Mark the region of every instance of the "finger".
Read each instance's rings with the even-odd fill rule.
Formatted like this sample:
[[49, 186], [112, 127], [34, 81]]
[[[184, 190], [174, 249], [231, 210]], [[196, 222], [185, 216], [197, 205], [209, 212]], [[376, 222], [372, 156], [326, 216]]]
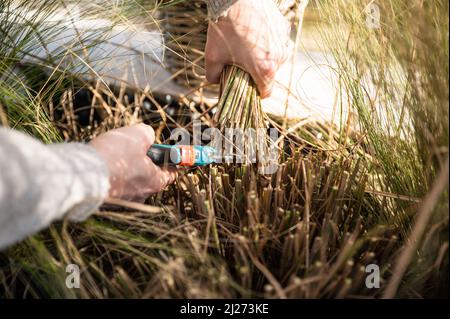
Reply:
[[209, 83], [214, 84], [216, 84], [220, 82], [221, 75], [225, 66], [225, 64], [216, 60], [206, 59], [205, 58], [206, 73], [206, 77]]
[[268, 70], [261, 70], [255, 71], [250, 73], [256, 84], [259, 93], [261, 97], [262, 98], [266, 98], [270, 96], [272, 92], [274, 84], [275, 78], [275, 68]]
[[206, 77], [208, 81], [213, 84], [219, 83], [222, 72], [226, 64], [224, 52], [223, 52], [222, 48], [218, 47], [218, 43], [223, 41], [219, 41], [220, 37], [215, 29], [210, 25], [208, 32], [208, 36], [206, 45], [205, 50], [205, 59]]
[[176, 179], [178, 174], [177, 169], [174, 167], [171, 167], [164, 169], [167, 173], [168, 175], [168, 184], [172, 184]]
[[274, 81], [269, 82], [271, 83], [266, 83], [261, 86], [261, 88], [258, 88], [258, 89], [260, 93], [261, 98], [264, 99], [270, 97], [273, 91], [274, 83]]
[[152, 127], [143, 123], [139, 124], [138, 124], [133, 127], [134, 128], [138, 131], [141, 136], [143, 142], [147, 148], [151, 146], [154, 143], [155, 139], [155, 133]]
[[160, 189], [164, 189], [167, 186], [173, 183], [176, 179], [177, 175], [177, 171], [175, 167], [163, 167], [165, 168], [158, 167], [158, 171], [156, 175], [159, 176], [160, 185]]

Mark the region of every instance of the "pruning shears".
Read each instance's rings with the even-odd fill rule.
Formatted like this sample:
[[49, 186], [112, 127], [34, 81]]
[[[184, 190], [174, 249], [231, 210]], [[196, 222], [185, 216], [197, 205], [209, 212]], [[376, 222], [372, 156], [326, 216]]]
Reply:
[[190, 167], [205, 166], [216, 162], [218, 157], [217, 151], [212, 147], [206, 146], [176, 145], [154, 144], [148, 150], [147, 154], [157, 166], [169, 165], [176, 166], [176, 165]]

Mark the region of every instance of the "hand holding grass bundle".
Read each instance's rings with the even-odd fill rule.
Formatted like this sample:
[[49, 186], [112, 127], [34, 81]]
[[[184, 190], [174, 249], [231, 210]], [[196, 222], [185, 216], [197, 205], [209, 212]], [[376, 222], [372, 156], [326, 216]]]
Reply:
[[[224, 133], [228, 128], [245, 130], [250, 129], [254, 130], [257, 143], [247, 139], [242, 143], [246, 145], [254, 144], [258, 153], [258, 161], [267, 159], [266, 154], [268, 147], [266, 116], [262, 109], [261, 98], [270, 96], [274, 82], [276, 71], [286, 60], [288, 55], [290, 26], [278, 8], [276, 2], [269, 0], [256, 3], [251, 0], [238, 1], [231, 7], [226, 16], [215, 23], [210, 23], [205, 55], [206, 65], [206, 74], [209, 81], [216, 84], [220, 78], [221, 92], [215, 116], [216, 125]], [[234, 153], [242, 152], [237, 146]], [[249, 155], [244, 151], [245, 158], [249, 160]], [[272, 27], [272, 22], [276, 22], [277, 27]], [[267, 22], [270, 17], [271, 25]], [[223, 43], [222, 47], [216, 44]]]

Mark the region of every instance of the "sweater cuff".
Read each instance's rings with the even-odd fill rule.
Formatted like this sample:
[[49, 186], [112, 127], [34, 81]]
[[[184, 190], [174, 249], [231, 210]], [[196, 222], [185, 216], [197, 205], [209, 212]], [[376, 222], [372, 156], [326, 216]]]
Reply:
[[83, 221], [98, 209], [103, 202], [107, 195], [110, 187], [109, 180], [109, 175], [106, 163], [104, 161], [91, 146], [80, 143], [71, 143], [69, 144], [58, 144], [50, 145], [52, 151], [57, 153], [62, 158], [71, 166], [76, 175], [77, 185], [73, 185], [72, 194], [79, 199], [67, 212], [66, 216], [70, 221], [79, 222]]
[[239, 0], [206, 0], [206, 1], [208, 8], [208, 18], [213, 21], [217, 21], [220, 17], [226, 15], [227, 12], [233, 4], [234, 4]]

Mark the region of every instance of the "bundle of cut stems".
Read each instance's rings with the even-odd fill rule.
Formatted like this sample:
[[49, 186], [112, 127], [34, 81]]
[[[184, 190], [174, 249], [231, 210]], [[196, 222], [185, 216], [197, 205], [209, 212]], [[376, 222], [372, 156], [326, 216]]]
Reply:
[[221, 96], [217, 108], [215, 120], [219, 128], [229, 127], [232, 128], [266, 128], [265, 115], [263, 111], [260, 97], [255, 84], [251, 77], [248, 73], [236, 66], [227, 66], [222, 74], [221, 83]]
[[[256, 87], [255, 83], [249, 74], [245, 71], [236, 66], [226, 66], [221, 77], [221, 94], [215, 116], [215, 121], [217, 126], [221, 131], [224, 136], [225, 146], [224, 150], [226, 156], [232, 155], [236, 157], [236, 163], [241, 163], [245, 164], [254, 163], [258, 163], [257, 168], [262, 169], [269, 166], [273, 160], [269, 155], [270, 145], [270, 139], [268, 133], [267, 117], [262, 108], [261, 99]], [[232, 129], [232, 136], [227, 131], [227, 129]], [[230, 161], [225, 157], [226, 161]]]

